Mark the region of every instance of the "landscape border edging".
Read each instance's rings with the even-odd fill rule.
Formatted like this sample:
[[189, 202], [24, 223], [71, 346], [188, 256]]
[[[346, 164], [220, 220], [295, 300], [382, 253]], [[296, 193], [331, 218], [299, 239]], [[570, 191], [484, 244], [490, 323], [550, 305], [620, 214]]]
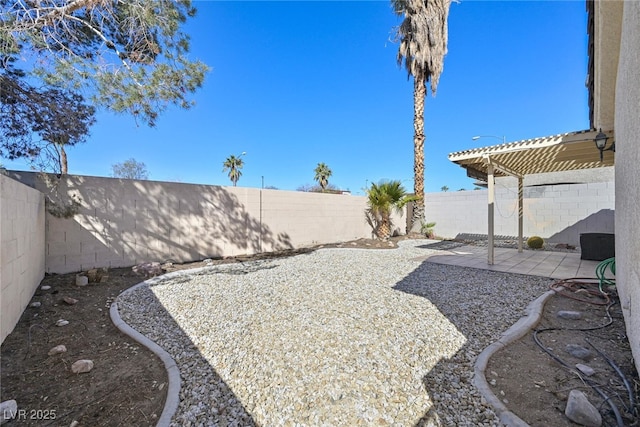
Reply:
[[489, 359], [499, 350], [522, 337], [539, 322], [546, 302], [550, 297], [557, 293], [553, 290], [549, 290], [531, 302], [525, 309], [525, 315], [521, 318], [506, 331], [501, 336], [497, 341], [493, 343], [483, 350], [477, 358], [474, 364], [474, 369], [473, 384], [479, 391], [484, 398], [493, 408], [502, 423], [508, 427], [531, 427], [515, 414], [509, 410], [497, 396], [492, 392], [486, 379], [485, 372]]

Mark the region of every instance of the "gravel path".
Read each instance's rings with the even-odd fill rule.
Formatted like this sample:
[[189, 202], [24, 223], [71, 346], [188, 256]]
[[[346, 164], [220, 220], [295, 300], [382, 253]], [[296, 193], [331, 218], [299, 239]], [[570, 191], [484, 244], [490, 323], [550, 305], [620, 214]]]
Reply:
[[180, 368], [182, 383], [179, 408], [172, 421], [174, 425], [354, 426], [377, 425], [455, 425], [459, 426], [500, 425], [498, 419], [471, 384], [474, 358], [522, 315], [527, 304], [546, 290], [551, 281], [541, 278], [421, 262], [415, 259], [438, 251], [418, 247], [426, 241], [404, 241], [394, 250], [324, 249], [294, 257], [214, 266], [170, 280], [159, 280], [118, 297], [121, 318], [169, 352]]

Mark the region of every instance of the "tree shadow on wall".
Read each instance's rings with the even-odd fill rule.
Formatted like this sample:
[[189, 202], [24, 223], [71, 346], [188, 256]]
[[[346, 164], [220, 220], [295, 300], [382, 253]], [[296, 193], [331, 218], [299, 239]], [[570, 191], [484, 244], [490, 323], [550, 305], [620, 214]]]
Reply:
[[65, 264], [68, 268], [54, 272], [67, 272], [96, 267], [123, 267], [146, 261], [169, 261], [180, 262], [281, 250], [294, 248], [290, 236], [284, 232], [276, 233], [261, 220], [260, 189], [231, 189], [215, 186], [66, 175], [59, 178], [55, 175], [24, 172], [11, 172], [13, 177], [41, 191], [62, 206], [75, 200], [81, 201], [76, 213], [68, 218], [58, 218], [47, 214], [47, 255], [49, 266]]

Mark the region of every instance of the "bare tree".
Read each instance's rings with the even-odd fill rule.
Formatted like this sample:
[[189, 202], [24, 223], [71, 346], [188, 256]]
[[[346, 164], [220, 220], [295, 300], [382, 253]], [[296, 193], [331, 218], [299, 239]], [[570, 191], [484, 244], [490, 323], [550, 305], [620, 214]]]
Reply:
[[118, 178], [130, 179], [145, 180], [149, 178], [149, 173], [146, 167], [145, 163], [136, 161], [133, 157], [121, 163], [117, 163], [112, 165], [112, 176]]

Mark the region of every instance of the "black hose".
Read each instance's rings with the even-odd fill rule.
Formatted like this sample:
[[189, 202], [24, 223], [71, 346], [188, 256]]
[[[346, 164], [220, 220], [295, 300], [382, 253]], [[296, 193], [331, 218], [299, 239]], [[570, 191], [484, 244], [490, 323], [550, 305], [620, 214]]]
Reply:
[[[608, 404], [611, 408], [615, 416], [618, 427], [624, 427], [624, 422], [618, 408], [608, 396], [599, 388], [598, 384], [588, 378], [584, 378], [578, 374], [582, 380], [584, 382], [595, 390]], [[549, 329], [535, 330], [533, 336], [534, 340], [538, 346], [555, 360], [562, 366], [569, 370], [573, 371], [572, 367], [559, 357], [554, 354], [540, 343], [537, 333], [553, 330], [558, 330], [561, 328], [547, 328]], [[593, 328], [587, 329], [592, 331]], [[577, 329], [569, 329], [572, 330], [579, 330]]]
[[634, 410], [635, 404], [635, 399], [632, 387], [626, 377], [622, 372], [620, 368], [616, 365], [614, 361], [601, 351], [592, 343], [585, 337], [585, 341], [599, 354], [603, 357], [616, 372], [623, 382], [628, 394], [630, 404], [629, 411], [632, 415]]

